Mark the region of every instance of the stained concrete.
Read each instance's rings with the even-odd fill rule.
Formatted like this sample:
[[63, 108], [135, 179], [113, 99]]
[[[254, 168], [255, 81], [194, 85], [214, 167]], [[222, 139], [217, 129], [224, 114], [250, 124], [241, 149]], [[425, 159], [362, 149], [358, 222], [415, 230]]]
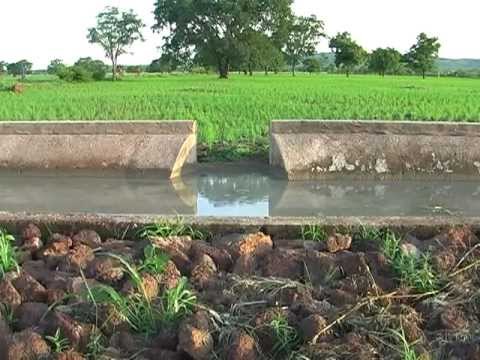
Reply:
[[477, 232], [480, 231], [480, 217], [427, 216], [423, 217], [317, 217], [291, 218], [287, 217], [267, 218], [249, 218], [209, 217], [201, 218], [194, 216], [179, 217], [175, 216], [90, 214], [41, 214], [0, 212], [0, 226], [13, 233], [19, 233], [21, 229], [30, 223], [34, 223], [44, 228], [45, 232], [74, 232], [83, 229], [93, 229], [105, 236], [130, 236], [134, 237], [143, 226], [161, 221], [182, 222], [196, 228], [216, 235], [221, 234], [263, 231], [277, 238], [292, 238], [299, 237], [302, 226], [314, 224], [323, 226], [327, 229], [348, 229], [354, 232], [363, 226], [370, 226], [378, 228], [388, 228], [402, 233], [411, 232], [427, 237], [453, 226], [469, 225]]
[[196, 163], [197, 128], [195, 121], [143, 121], [61, 122], [50, 122], [37, 121], [33, 122], [0, 122], [0, 168], [19, 169], [102, 169], [118, 168], [123, 169], [168, 169], [172, 178], [178, 176], [184, 165]]
[[310, 121], [273, 121], [271, 125], [271, 134], [270, 165], [282, 171], [290, 180], [353, 178], [373, 178], [377, 179], [400, 178], [452, 178], [463, 179], [480, 178], [480, 124], [466, 123], [354, 121]]

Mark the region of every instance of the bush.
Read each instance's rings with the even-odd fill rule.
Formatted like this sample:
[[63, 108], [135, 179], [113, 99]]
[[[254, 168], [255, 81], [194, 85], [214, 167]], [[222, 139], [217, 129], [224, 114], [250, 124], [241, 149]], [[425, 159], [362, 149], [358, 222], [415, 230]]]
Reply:
[[94, 78], [92, 73], [91, 73], [86, 69], [80, 66], [73, 66], [63, 69], [58, 75], [61, 79], [70, 82], [85, 82], [92, 81]]
[[81, 58], [76, 62], [74, 66], [66, 67], [59, 72], [58, 75], [61, 79], [70, 82], [86, 82], [94, 80], [99, 81], [104, 80], [106, 76], [107, 68], [103, 62], [98, 60], [93, 60], [90, 58]]

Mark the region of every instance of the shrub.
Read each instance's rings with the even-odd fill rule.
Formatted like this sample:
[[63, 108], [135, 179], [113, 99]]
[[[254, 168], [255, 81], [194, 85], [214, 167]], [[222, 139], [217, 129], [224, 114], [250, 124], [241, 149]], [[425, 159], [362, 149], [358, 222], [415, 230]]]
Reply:
[[86, 82], [94, 80], [99, 81], [104, 80], [106, 76], [107, 69], [104, 63], [98, 60], [93, 60], [90, 58], [82, 58], [75, 63], [74, 66], [61, 68], [58, 73], [58, 75], [62, 80], [70, 82]]

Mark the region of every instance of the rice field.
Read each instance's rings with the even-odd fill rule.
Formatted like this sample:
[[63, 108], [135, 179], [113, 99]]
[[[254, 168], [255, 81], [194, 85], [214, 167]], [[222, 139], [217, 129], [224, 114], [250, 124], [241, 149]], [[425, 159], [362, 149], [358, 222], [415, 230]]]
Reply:
[[388, 77], [383, 78], [373, 75], [356, 75], [348, 79], [340, 75], [300, 75], [294, 78], [286, 74], [266, 76], [260, 73], [254, 76], [234, 75], [228, 80], [220, 80], [214, 75], [178, 75], [147, 75], [139, 77], [129, 76], [115, 83], [109, 81], [73, 84], [61, 82], [54, 77], [33, 75], [26, 81], [26, 92], [18, 96], [5, 89], [14, 81], [6, 76], [0, 79], [0, 114], [0, 120], [94, 120], [193, 119], [199, 122], [201, 142], [207, 145], [218, 143], [234, 144], [263, 142], [267, 135], [269, 121], [273, 119], [367, 119], [404, 120], [480, 121], [480, 80], [449, 78]]

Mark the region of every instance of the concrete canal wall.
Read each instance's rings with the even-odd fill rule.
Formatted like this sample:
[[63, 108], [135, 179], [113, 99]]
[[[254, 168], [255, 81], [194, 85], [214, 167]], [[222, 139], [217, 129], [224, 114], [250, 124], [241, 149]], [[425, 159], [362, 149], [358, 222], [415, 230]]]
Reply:
[[270, 162], [272, 166], [279, 169], [292, 180], [319, 179], [333, 179], [346, 177], [371, 178], [415, 178], [419, 177], [432, 178], [480, 178], [480, 125], [469, 123], [353, 121], [302, 121], [273, 121], [271, 125]]
[[184, 165], [196, 163], [197, 128], [195, 121], [147, 121], [55, 122], [33, 121], [35, 122], [0, 122], [0, 168], [23, 169], [92, 169], [103, 168], [130, 169], [167, 169], [171, 177], [177, 177]]

